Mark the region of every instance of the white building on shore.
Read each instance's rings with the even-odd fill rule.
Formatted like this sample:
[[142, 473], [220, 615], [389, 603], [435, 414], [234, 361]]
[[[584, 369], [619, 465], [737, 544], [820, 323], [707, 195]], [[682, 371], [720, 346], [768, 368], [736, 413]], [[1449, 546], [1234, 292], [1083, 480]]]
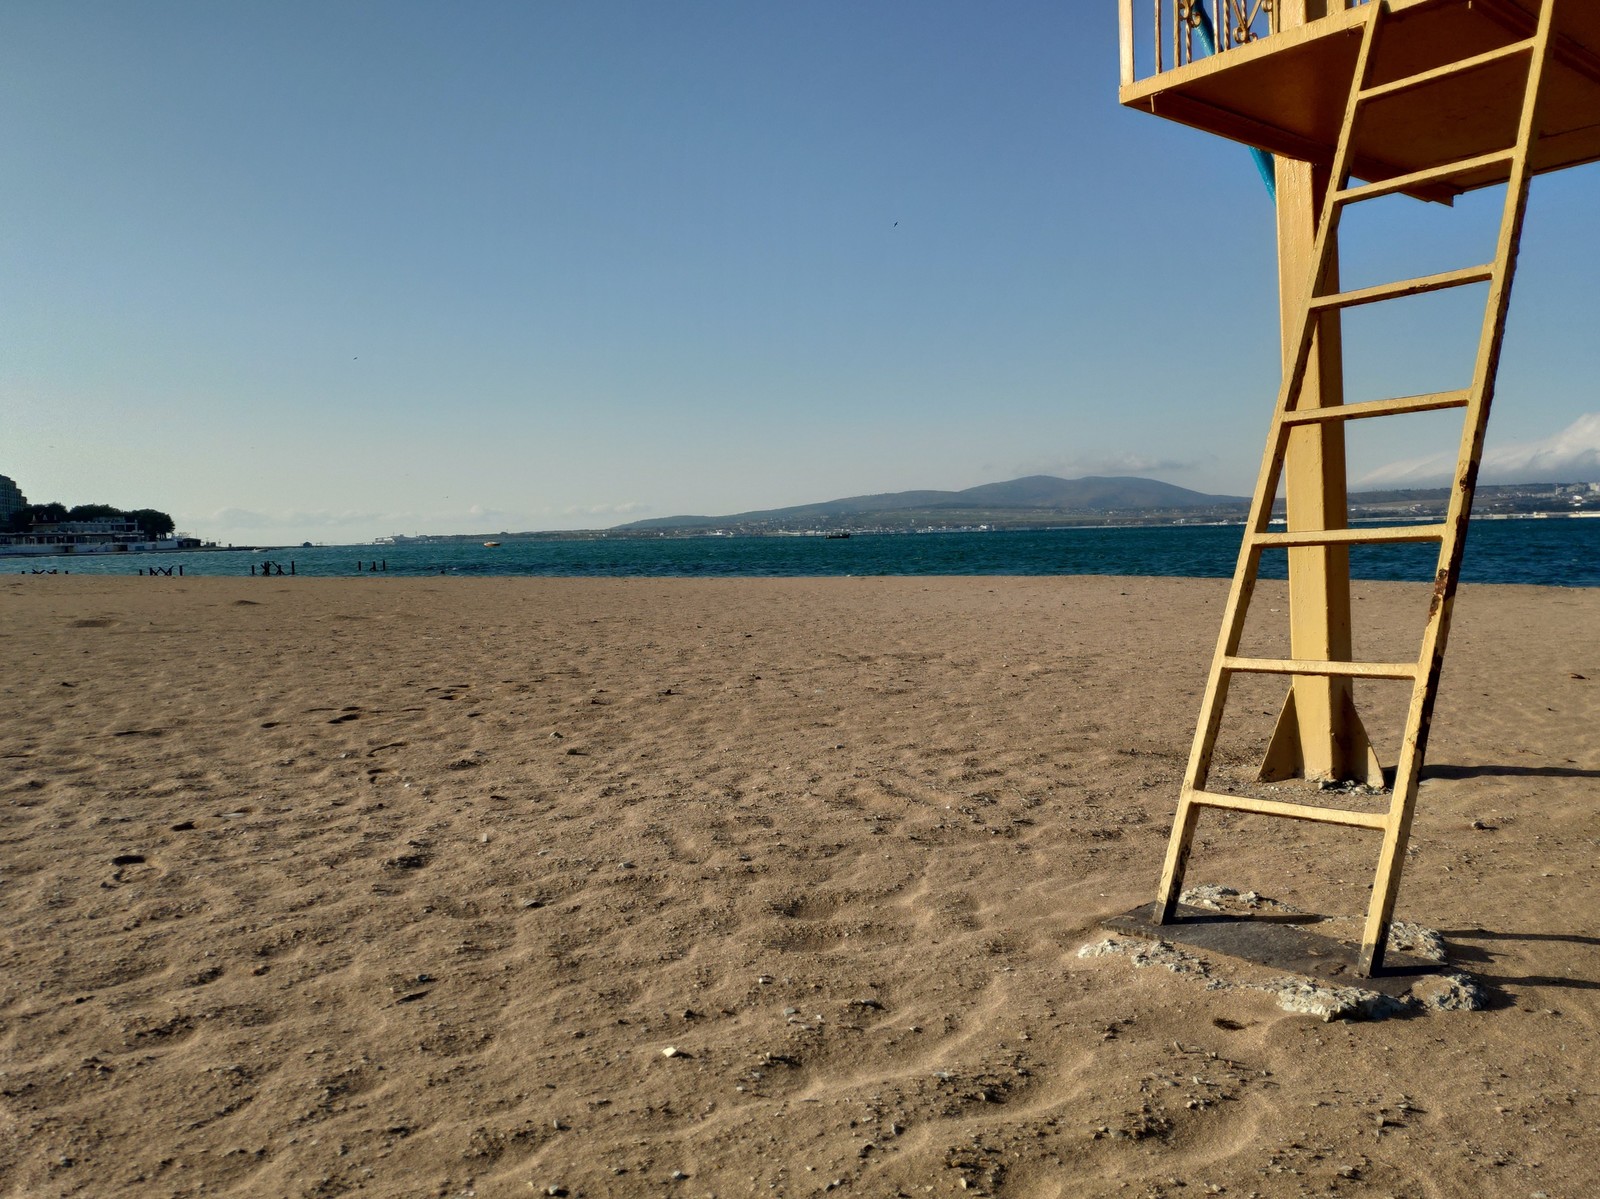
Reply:
[[0, 474], [0, 556], [32, 556], [140, 552], [196, 548], [202, 545], [199, 539], [182, 535], [153, 538], [128, 516], [115, 516], [92, 519], [37, 522], [17, 521], [17, 517], [29, 508], [28, 501], [12, 479]]

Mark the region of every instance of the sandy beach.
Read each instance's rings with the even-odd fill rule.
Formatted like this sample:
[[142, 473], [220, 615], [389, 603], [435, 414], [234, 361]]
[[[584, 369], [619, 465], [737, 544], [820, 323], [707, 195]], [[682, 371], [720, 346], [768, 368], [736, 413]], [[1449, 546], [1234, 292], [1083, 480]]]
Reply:
[[[1079, 958], [1101, 919], [1151, 899], [1227, 583], [1179, 579], [479, 580], [13, 577], [0, 583], [0, 838], [0, 1196], [940, 1196], [1588, 1196], [1600, 1186], [1600, 887], [1600, 590], [1463, 588], [1398, 915], [1435, 929], [1488, 993], [1488, 1010], [1330, 1024], [1117, 957]], [[1363, 834], [1251, 818], [1203, 821], [1189, 880], [1250, 889], [1315, 912], [1360, 912], [1371, 880], [1376, 842]], [[1425, 598], [1403, 584], [1357, 584], [1358, 654], [1412, 653]], [[1239, 689], [1218, 769], [1245, 780], [1270, 728], [1283, 683]], [[1372, 684], [1369, 725], [1390, 762], [1401, 697]], [[1257, 601], [1264, 647], [1281, 634], [1281, 584]]]

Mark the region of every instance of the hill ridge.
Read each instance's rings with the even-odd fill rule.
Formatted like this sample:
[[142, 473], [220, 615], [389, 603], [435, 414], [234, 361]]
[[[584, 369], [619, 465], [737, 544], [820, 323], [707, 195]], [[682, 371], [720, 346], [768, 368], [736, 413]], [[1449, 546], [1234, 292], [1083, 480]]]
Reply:
[[1237, 509], [1248, 504], [1247, 497], [1210, 495], [1156, 480], [1134, 476], [1086, 476], [1072, 480], [1040, 474], [953, 491], [932, 489], [867, 494], [813, 503], [715, 516], [683, 515], [645, 519], [615, 526], [619, 532], [759, 525], [770, 529], [835, 527], [846, 522], [903, 524], [918, 514], [975, 523], [1016, 520], [1032, 523], [1051, 515], [1063, 518], [1138, 512], [1217, 509]]

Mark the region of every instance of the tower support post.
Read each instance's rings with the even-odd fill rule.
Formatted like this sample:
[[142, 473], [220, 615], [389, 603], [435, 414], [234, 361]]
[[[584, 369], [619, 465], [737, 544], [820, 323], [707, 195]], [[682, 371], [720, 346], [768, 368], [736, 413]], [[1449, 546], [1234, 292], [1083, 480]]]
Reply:
[[[1352, 679], [1302, 676], [1294, 678], [1261, 768], [1262, 779], [1297, 777], [1382, 784], [1382, 771], [1354, 705]], [[1349, 548], [1344, 546], [1313, 546], [1288, 549], [1290, 641], [1293, 658], [1348, 661], [1352, 653]], [[1329, 168], [1279, 157], [1275, 165], [1281, 338], [1285, 372], [1293, 368], [1295, 323], [1306, 305], [1308, 281], [1315, 264], [1315, 239], [1329, 181]], [[1348, 520], [1344, 422], [1334, 421], [1303, 425], [1290, 432], [1284, 468], [1285, 526], [1291, 531], [1345, 528]], [[1301, 400], [1302, 406], [1323, 407], [1344, 403], [1340, 314], [1331, 310], [1319, 318]], [[1281, 28], [1298, 26], [1346, 6], [1342, 0], [1282, 0]], [[1331, 254], [1322, 292], [1337, 291], [1337, 251]]]

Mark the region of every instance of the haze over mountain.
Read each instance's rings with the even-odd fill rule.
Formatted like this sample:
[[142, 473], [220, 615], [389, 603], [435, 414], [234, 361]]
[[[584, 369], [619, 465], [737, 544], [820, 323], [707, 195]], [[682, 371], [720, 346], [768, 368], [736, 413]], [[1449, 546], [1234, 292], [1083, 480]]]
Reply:
[[685, 529], [742, 526], [789, 527], [810, 526], [905, 524], [913, 517], [945, 523], [1035, 523], [1047, 519], [1206, 509], [1241, 509], [1249, 503], [1246, 497], [1209, 495], [1155, 480], [1136, 477], [1088, 477], [1073, 479], [1036, 475], [999, 483], [985, 484], [957, 491], [921, 490], [850, 497], [811, 504], [717, 516], [683, 515], [643, 520], [618, 526], [620, 530]]

